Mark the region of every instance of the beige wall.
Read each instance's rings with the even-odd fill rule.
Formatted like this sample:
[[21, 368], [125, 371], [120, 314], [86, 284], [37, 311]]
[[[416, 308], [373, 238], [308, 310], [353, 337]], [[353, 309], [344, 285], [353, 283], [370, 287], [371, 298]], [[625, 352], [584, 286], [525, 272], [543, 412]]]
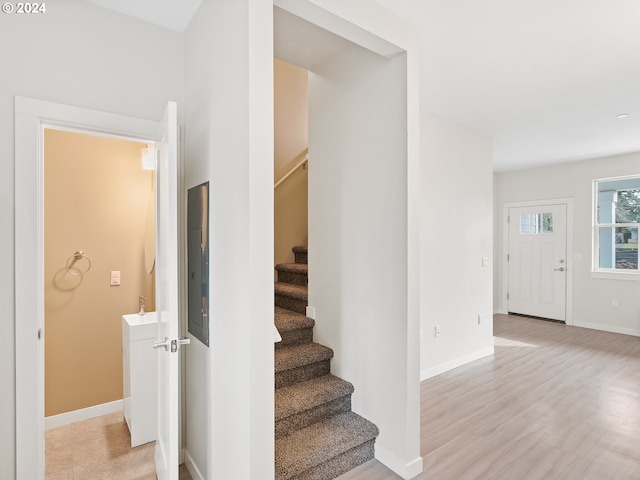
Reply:
[[[147, 205], [154, 183], [153, 172], [141, 169], [140, 151], [144, 144], [127, 141], [46, 129], [45, 134], [45, 417], [122, 399], [121, 315], [138, 311], [138, 295], [147, 296], [147, 311], [153, 310], [153, 276], [146, 272], [144, 258], [144, 244]], [[76, 250], [83, 250], [91, 261], [91, 269], [83, 276], [72, 276], [66, 271], [65, 262]], [[110, 273], [113, 269], [121, 271], [121, 286], [110, 286]], [[85, 259], [76, 263], [78, 269], [85, 270], [88, 264]]]
[[308, 168], [300, 168], [276, 189], [274, 193], [274, 259], [276, 264], [293, 262], [294, 258], [292, 247], [299, 245], [308, 245], [308, 199]]
[[[274, 63], [274, 176], [276, 182], [290, 170], [299, 154], [307, 148], [308, 142], [308, 72], [304, 69], [275, 58]], [[293, 262], [292, 246], [307, 244], [307, 189], [308, 169], [300, 168], [274, 191], [274, 259], [276, 263]]]
[[276, 58], [274, 58], [274, 171], [276, 180], [283, 176], [290, 168], [292, 160], [308, 147], [308, 70]]

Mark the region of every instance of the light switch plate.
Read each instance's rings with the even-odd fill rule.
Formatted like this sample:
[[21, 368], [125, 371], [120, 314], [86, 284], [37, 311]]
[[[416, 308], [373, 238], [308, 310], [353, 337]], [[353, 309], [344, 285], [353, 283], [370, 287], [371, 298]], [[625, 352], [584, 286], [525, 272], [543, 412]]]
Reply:
[[120, 271], [111, 271], [111, 277], [110, 285], [113, 286], [118, 286], [120, 285], [121, 273]]

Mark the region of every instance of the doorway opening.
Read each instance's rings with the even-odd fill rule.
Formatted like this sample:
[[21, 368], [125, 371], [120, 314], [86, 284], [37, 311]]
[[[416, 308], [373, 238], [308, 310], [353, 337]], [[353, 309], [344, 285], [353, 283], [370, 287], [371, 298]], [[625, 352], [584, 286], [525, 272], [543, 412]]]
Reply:
[[[178, 264], [178, 226], [177, 136], [176, 104], [169, 101], [162, 123], [22, 97], [15, 98], [15, 179], [16, 187], [15, 210], [15, 278], [16, 300], [15, 307], [16, 379], [16, 474], [18, 478], [45, 479], [45, 447], [44, 442], [45, 420], [44, 324], [45, 314], [45, 242], [44, 133], [46, 129], [71, 131], [146, 143], [156, 143], [158, 168], [164, 181], [157, 184], [158, 210], [163, 212], [164, 228], [158, 236], [156, 298], [158, 317], [156, 338], [163, 338], [168, 332], [173, 338], [178, 336], [178, 321], [177, 302], [174, 297], [167, 303], [167, 289], [177, 294]], [[162, 395], [158, 395], [159, 410], [166, 416], [159, 416], [158, 428], [171, 431], [157, 437], [154, 462], [159, 475], [164, 471], [178, 472], [179, 447], [178, 428], [179, 397], [178, 356], [158, 355], [158, 368], [164, 374]], [[97, 257], [92, 257], [88, 250], [73, 250], [67, 265], [68, 253], [63, 268], [87, 275], [88, 261], [94, 270]], [[161, 299], [171, 308], [161, 309]]]
[[[331, 363], [332, 374], [353, 382], [352, 411], [378, 425], [380, 433], [375, 445], [375, 457], [403, 477], [409, 478], [422, 472], [422, 461], [417, 454], [418, 430], [409, 432], [406, 421], [419, 411], [419, 383], [402, 379], [418, 378], [418, 336], [411, 333], [418, 328], [418, 270], [410, 260], [418, 244], [413, 241], [419, 218], [414, 195], [417, 190], [417, 113], [418, 103], [412, 80], [414, 69], [411, 39], [379, 35], [391, 25], [387, 20], [375, 26], [352, 18], [347, 29], [341, 17], [339, 26], [332, 21], [337, 12], [319, 15], [320, 9], [274, 7], [274, 53], [278, 58], [308, 70], [309, 150], [308, 216], [308, 270], [313, 272], [308, 284], [308, 312], [315, 318], [314, 341], [337, 352]], [[390, 363], [374, 356], [371, 346], [383, 340], [399, 346], [397, 360]], [[381, 399], [392, 391], [399, 393], [389, 403]], [[400, 449], [397, 438], [410, 439]]]
[[121, 468], [123, 463], [139, 469], [145, 467], [154, 474], [153, 446], [132, 450], [128, 428], [124, 421], [122, 314], [138, 313], [142, 302], [147, 311], [155, 311], [155, 171], [142, 163], [149, 144], [123, 139], [51, 128], [44, 128], [44, 373], [45, 471], [47, 476], [72, 471]]

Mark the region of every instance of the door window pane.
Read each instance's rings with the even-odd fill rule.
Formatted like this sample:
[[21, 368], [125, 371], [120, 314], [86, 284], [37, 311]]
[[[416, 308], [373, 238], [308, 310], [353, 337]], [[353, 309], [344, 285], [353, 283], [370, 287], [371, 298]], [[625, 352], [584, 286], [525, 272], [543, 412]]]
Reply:
[[551, 213], [543, 213], [542, 216], [542, 233], [549, 234], [549, 233], [553, 233], [553, 214]]
[[553, 233], [553, 213], [532, 213], [528, 214], [520, 214], [520, 234], [541, 234], [539, 233], [548, 234]]

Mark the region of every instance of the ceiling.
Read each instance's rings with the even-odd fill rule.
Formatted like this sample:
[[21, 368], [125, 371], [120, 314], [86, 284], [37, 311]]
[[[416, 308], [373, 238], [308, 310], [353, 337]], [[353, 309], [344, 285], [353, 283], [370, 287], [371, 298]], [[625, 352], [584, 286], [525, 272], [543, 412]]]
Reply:
[[173, 30], [180, 32], [184, 32], [195, 12], [201, 4], [202, 0], [84, 0], [90, 3], [133, 17]]
[[[482, 0], [373, 0], [418, 26], [421, 34], [421, 109], [492, 135], [494, 148], [494, 171], [505, 171], [640, 151], [640, 1], [636, 0]], [[183, 31], [202, 0], [88, 0], [94, 3], [178, 31]], [[621, 119], [616, 117], [622, 113], [630, 115]]]

